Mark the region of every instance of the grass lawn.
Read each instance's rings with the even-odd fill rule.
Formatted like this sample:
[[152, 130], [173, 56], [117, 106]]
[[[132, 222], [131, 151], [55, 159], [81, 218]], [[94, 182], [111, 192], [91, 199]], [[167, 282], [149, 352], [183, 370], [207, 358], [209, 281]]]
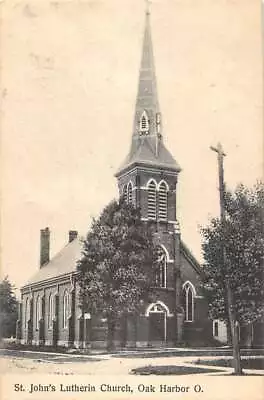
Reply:
[[194, 374], [205, 373], [216, 372], [220, 372], [223, 370], [211, 369], [209, 368], [189, 367], [173, 365], [166, 365], [162, 366], [148, 366], [136, 368], [131, 370], [131, 374], [140, 375], [179, 375]]
[[82, 363], [93, 362], [98, 362], [102, 360], [100, 358], [92, 357], [83, 357], [82, 355], [78, 355], [73, 357], [62, 354], [60, 356], [56, 355], [53, 355], [53, 353], [38, 353], [15, 351], [14, 349], [11, 353], [7, 350], [4, 350], [0, 349], [0, 357], [4, 358], [8, 358], [12, 357], [18, 359], [29, 359], [38, 362], [46, 362], [59, 364], [66, 363], [78, 362]]
[[[264, 357], [262, 358], [245, 358], [241, 359], [241, 364], [243, 369], [252, 369], [263, 370], [264, 368]], [[233, 368], [233, 359], [229, 358], [231, 359], [226, 359], [206, 360], [202, 360], [198, 359], [194, 364], [207, 365], [212, 366], [229, 367]]]
[[[225, 349], [221, 348], [217, 349], [204, 349], [192, 350], [187, 350], [189, 351], [179, 349], [175, 350], [169, 350], [159, 351], [142, 349], [141, 351], [137, 350], [136, 352], [130, 351], [132, 352], [123, 354], [121, 352], [113, 355], [113, 357], [132, 358], [141, 358], [139, 359], [146, 358], [162, 358], [190, 356], [192, 357], [195, 356], [199, 357], [200, 356], [217, 356], [215, 357], [224, 356], [232, 356], [232, 349]], [[262, 349], [257, 350], [253, 349], [246, 349], [241, 351], [241, 355], [247, 356], [264, 355], [264, 350]]]

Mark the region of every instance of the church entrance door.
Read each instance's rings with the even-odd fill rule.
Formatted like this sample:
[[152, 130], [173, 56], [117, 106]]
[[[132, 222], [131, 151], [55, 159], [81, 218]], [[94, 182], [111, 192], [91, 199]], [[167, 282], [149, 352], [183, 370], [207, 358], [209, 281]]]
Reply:
[[149, 341], [152, 342], [159, 342], [163, 343], [166, 342], [166, 335], [167, 317], [166, 312], [160, 304], [154, 304], [152, 308], [149, 311]]

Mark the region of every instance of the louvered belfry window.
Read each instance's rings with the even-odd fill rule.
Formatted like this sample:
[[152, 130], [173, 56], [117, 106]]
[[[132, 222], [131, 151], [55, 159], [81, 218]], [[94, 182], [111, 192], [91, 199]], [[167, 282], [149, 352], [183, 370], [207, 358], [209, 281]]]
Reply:
[[140, 121], [140, 134], [148, 134], [149, 128], [149, 121], [147, 112], [144, 110], [141, 116]]
[[168, 199], [167, 188], [165, 182], [162, 182], [159, 187], [158, 198], [159, 202], [158, 207], [158, 214], [159, 220], [167, 220], [168, 208]]
[[146, 130], [147, 126], [147, 120], [144, 114], [142, 117], [141, 124], [141, 126], [142, 130]]
[[123, 190], [123, 196], [126, 203], [127, 201], [127, 199], [128, 195], [127, 197], [128, 192], [127, 194], [128, 190], [128, 189], [127, 185], [124, 185]]
[[156, 185], [154, 181], [151, 181], [148, 185], [148, 218], [151, 219], [155, 220], [157, 216], [157, 196]]
[[127, 186], [127, 202], [130, 204], [132, 204], [132, 184], [130, 181]]

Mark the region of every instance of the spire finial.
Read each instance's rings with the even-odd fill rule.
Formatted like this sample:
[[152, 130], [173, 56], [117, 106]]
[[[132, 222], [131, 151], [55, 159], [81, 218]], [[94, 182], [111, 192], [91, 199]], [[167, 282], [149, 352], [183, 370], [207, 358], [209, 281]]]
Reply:
[[145, 11], [146, 15], [150, 15], [150, 7], [151, 1], [149, 0], [145, 0]]

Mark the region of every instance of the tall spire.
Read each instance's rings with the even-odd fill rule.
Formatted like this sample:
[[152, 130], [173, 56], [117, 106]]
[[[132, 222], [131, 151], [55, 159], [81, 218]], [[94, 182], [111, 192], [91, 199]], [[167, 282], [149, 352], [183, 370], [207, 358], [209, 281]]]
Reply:
[[[156, 80], [154, 59], [151, 35], [149, 3], [150, 2], [146, 2], [145, 22], [145, 26], [142, 52], [137, 94], [135, 112], [133, 132], [133, 136], [143, 135], [144, 134], [153, 136], [160, 135], [160, 113], [158, 100]], [[143, 113], [146, 121], [142, 123]]]
[[145, 0], [145, 12], [146, 14], [150, 14], [150, 0]]
[[157, 91], [155, 67], [151, 35], [150, 20], [149, 1], [146, 2], [145, 23], [142, 53], [140, 66], [138, 86], [133, 127], [132, 141], [129, 153], [125, 160], [116, 174], [117, 177], [135, 165], [142, 165], [168, 169], [179, 172], [180, 168], [172, 156], [163, 144], [161, 132], [161, 116], [159, 106]]

